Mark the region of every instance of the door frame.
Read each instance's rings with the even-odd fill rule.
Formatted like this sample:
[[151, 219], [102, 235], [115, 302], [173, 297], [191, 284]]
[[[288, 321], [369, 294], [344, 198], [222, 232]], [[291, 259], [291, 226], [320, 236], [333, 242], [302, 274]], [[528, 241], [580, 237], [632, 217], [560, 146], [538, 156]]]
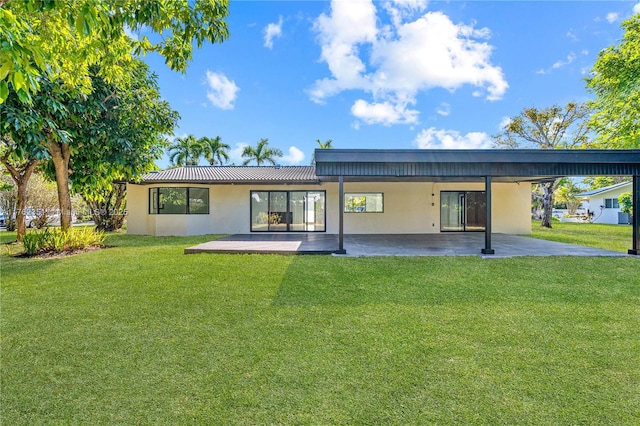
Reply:
[[[484, 194], [486, 204], [486, 191], [482, 190], [441, 190], [440, 193], [440, 204], [439, 208], [440, 214], [440, 232], [485, 232], [485, 226], [480, 229], [468, 229], [467, 226], [468, 209], [467, 198], [468, 200], [467, 194], [472, 193], [479, 193]], [[462, 208], [461, 215], [461, 225], [462, 229], [443, 229], [443, 217], [442, 194], [445, 193], [458, 193], [458, 200], [462, 200], [461, 206]]]

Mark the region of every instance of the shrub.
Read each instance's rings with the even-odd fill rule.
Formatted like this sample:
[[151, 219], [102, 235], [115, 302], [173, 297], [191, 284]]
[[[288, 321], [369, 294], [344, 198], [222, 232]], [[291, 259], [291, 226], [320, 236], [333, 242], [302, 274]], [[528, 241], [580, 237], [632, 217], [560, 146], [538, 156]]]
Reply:
[[632, 193], [630, 192], [625, 192], [627, 193], [622, 193], [618, 198], [619, 203], [622, 212], [627, 213], [631, 215], [633, 214], [633, 208]]
[[41, 246], [42, 247], [42, 232], [28, 232], [23, 237], [23, 244], [25, 252], [29, 255], [35, 255]]
[[84, 228], [74, 229], [64, 232], [57, 228], [48, 228], [27, 233], [24, 238], [23, 243], [25, 251], [29, 256], [41, 252], [62, 252], [68, 250], [80, 250], [92, 246], [100, 245], [105, 241], [105, 236], [103, 232], [97, 232], [90, 228]]

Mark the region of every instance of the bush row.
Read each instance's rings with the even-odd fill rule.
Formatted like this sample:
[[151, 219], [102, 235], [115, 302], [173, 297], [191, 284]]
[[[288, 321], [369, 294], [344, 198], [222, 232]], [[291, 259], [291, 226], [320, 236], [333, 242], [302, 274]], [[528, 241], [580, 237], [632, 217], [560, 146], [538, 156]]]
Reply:
[[45, 252], [60, 252], [74, 250], [80, 250], [91, 246], [100, 245], [104, 242], [105, 236], [103, 232], [98, 232], [93, 229], [88, 227], [78, 228], [63, 232], [58, 228], [47, 228], [43, 230], [29, 232], [23, 236], [23, 243], [25, 251], [28, 255], [32, 255]]

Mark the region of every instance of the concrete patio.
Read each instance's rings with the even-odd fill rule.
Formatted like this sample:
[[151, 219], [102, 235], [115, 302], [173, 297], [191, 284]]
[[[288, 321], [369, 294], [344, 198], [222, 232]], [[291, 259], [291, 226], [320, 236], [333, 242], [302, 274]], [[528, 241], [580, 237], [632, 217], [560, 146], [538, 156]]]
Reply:
[[[480, 256], [484, 258], [497, 258], [523, 256], [603, 256], [616, 257], [629, 256], [625, 253], [525, 237], [502, 234], [492, 234], [492, 246], [495, 251], [494, 255], [482, 255], [481, 250], [484, 246], [484, 232], [474, 233], [402, 234], [348, 235], [344, 235], [344, 246], [347, 254], [335, 255], [349, 257], [382, 256]], [[185, 249], [185, 254], [210, 253], [288, 254], [292, 255], [307, 254], [332, 254], [338, 250], [338, 236], [333, 234], [236, 234]]]

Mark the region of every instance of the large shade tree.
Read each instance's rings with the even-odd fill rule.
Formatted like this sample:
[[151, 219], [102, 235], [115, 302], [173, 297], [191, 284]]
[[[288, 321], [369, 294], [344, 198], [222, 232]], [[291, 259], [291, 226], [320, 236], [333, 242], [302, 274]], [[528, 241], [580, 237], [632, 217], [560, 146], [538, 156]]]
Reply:
[[[586, 123], [589, 113], [589, 109], [586, 105], [573, 102], [569, 102], [565, 107], [557, 106], [542, 109], [532, 108], [526, 108], [517, 116], [511, 118], [500, 134], [494, 136], [494, 142], [497, 147], [516, 149], [525, 148], [548, 149], [562, 149], [582, 147], [587, 143], [589, 130]], [[552, 210], [554, 202], [554, 193], [562, 179], [557, 178], [539, 183], [542, 193], [543, 213], [540, 226], [552, 228]]]
[[91, 122], [71, 123], [70, 129], [76, 140], [81, 141], [82, 147], [70, 156], [71, 186], [73, 192], [81, 195], [89, 207], [98, 229], [110, 231], [120, 229], [124, 221], [125, 194], [125, 181], [134, 180], [155, 168], [155, 161], [161, 158], [166, 144], [165, 135], [172, 134], [179, 116], [160, 95], [157, 77], [142, 60], [135, 60], [129, 69], [130, 75], [126, 82], [118, 85], [107, 83], [98, 73], [94, 74], [92, 84], [94, 89], [86, 102], [86, 109], [99, 107]]
[[595, 99], [589, 104], [593, 111], [590, 123], [597, 136], [594, 141], [599, 147], [620, 149], [625, 148], [640, 148], [640, 13], [621, 23], [625, 30], [624, 36], [620, 43], [603, 50], [599, 54], [590, 75], [587, 79], [587, 89], [596, 95]]
[[[204, 0], [165, 2], [140, 2], [136, 0], [75, 1], [9, 2], [0, 0], [0, 102], [0, 114], [6, 116], [22, 102], [30, 109], [21, 115], [25, 119], [11, 122], [14, 131], [35, 125], [40, 129], [22, 138], [13, 139], [21, 146], [25, 140], [33, 141], [46, 148], [54, 167], [61, 213], [61, 228], [66, 231], [71, 225], [71, 201], [69, 189], [69, 162], [72, 153], [83, 149], [83, 145], [65, 128], [80, 120], [92, 120], [98, 110], [87, 106], [83, 97], [92, 93], [93, 65], [99, 65], [98, 72], [105, 81], [119, 85], [127, 82], [133, 55], [154, 51], [163, 56], [170, 68], [184, 71], [193, 51], [193, 42], [200, 46], [205, 42], [220, 42], [227, 38], [228, 32], [224, 19], [227, 15], [227, 0]], [[144, 36], [139, 39], [128, 37], [126, 31], [144, 27], [153, 33], [152, 40]]]
[[[101, 76], [111, 82], [126, 78], [125, 71], [131, 59], [132, 48], [135, 54], [157, 53], [164, 57], [167, 64], [173, 70], [186, 71], [187, 63], [192, 57], [194, 44], [200, 47], [206, 42], [223, 42], [228, 36], [228, 30], [225, 20], [228, 14], [228, 0], [158, 1], [118, 0], [50, 0], [40, 1], [0, 0], [0, 103], [2, 103], [13, 90], [21, 101], [27, 102], [40, 88], [40, 77], [45, 76], [51, 80], [60, 80], [67, 89], [78, 89], [87, 94], [91, 89], [91, 66], [99, 65]], [[126, 35], [142, 27], [149, 36], [132, 37]]]
[[243, 151], [242, 156], [244, 158], [243, 165], [247, 165], [253, 161], [255, 162], [258, 167], [266, 163], [273, 165], [276, 165], [276, 159], [283, 156], [283, 154], [281, 150], [277, 148], [270, 148], [269, 145], [268, 139], [264, 138], [258, 142], [256, 146], [246, 146]]
[[[34, 132], [40, 132], [38, 122], [29, 119], [30, 112], [29, 108], [18, 102], [18, 108], [3, 115], [4, 110], [0, 104], [0, 115], [4, 116], [0, 124], [0, 161], [13, 181], [16, 195], [15, 218], [15, 226], [17, 240], [21, 242], [26, 232], [27, 190], [30, 178], [36, 169], [47, 157], [46, 149], [34, 139]], [[11, 123], [23, 123], [24, 127], [20, 125], [16, 128]], [[12, 212], [5, 212], [6, 215], [12, 215]]]

